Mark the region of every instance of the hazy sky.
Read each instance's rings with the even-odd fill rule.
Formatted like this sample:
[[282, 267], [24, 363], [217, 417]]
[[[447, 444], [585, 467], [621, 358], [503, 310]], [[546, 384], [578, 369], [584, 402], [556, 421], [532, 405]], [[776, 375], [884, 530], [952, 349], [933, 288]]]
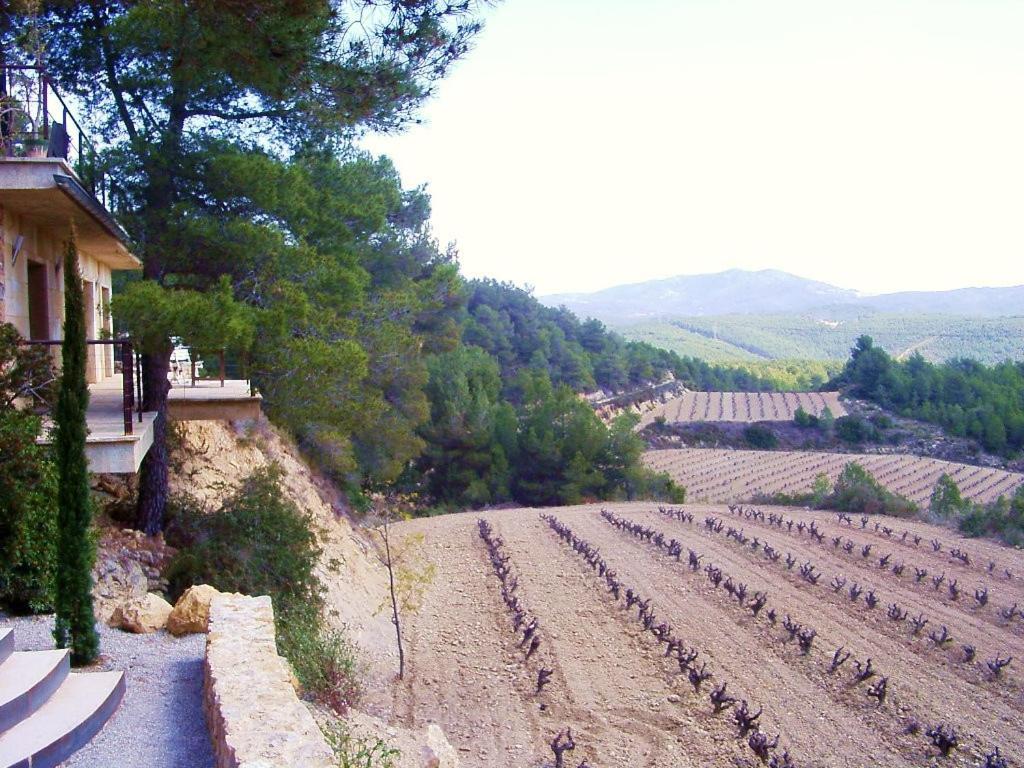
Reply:
[[441, 241], [457, 241], [464, 272], [531, 284], [541, 293], [588, 290], [658, 277], [738, 268], [776, 268], [868, 292], [1024, 283], [1024, 2], [1017, 0], [509, 0], [486, 12], [487, 26], [471, 53], [440, 86], [423, 113], [424, 123], [397, 137], [368, 137], [366, 147], [393, 157], [407, 186], [426, 183], [433, 197], [434, 227]]

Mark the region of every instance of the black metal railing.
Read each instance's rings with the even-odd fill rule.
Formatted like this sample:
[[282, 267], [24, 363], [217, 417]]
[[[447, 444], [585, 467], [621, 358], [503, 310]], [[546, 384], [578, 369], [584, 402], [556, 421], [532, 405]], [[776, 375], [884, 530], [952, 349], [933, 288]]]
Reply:
[[[122, 407], [124, 431], [125, 436], [133, 434], [133, 414], [137, 414], [137, 418], [140, 424], [143, 420], [142, 409], [142, 396], [141, 357], [134, 354], [131, 341], [123, 338], [117, 339], [90, 339], [86, 341], [87, 345], [109, 345], [115, 347], [115, 375], [119, 364], [122, 377]], [[63, 340], [23, 340], [19, 343], [30, 346], [39, 346], [54, 347], [63, 345]]]
[[108, 189], [95, 146], [56, 88], [44, 67], [35, 65], [0, 64], [0, 150], [5, 157], [42, 157], [61, 158], [69, 161], [83, 185], [106, 206]]
[[193, 388], [202, 384], [215, 383], [223, 388], [228, 380], [245, 382], [251, 394], [254, 394], [254, 387], [249, 372], [246, 360], [238, 356], [229, 354], [224, 348], [211, 351], [185, 346], [178, 344], [172, 353], [170, 367], [172, 387]]

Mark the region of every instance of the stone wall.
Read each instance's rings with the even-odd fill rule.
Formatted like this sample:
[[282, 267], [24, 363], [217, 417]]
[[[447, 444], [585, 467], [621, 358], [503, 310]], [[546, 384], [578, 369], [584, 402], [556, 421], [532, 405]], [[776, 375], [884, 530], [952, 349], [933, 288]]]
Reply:
[[269, 597], [251, 597], [234, 594], [220, 594], [211, 603], [205, 662], [204, 707], [215, 754], [217, 768], [326, 768], [336, 764], [330, 747], [322, 735], [311, 713], [298, 698], [292, 683], [292, 672], [286, 661], [276, 651], [273, 607]]

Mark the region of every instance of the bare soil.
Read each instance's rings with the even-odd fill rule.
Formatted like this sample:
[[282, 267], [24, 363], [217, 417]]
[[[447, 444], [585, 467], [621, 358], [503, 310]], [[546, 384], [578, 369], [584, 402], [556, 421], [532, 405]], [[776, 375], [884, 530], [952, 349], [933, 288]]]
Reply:
[[[410, 521], [395, 528], [398, 534], [420, 533], [437, 573], [417, 613], [405, 617], [409, 675], [395, 688], [393, 713], [408, 728], [438, 722], [458, 750], [463, 766], [539, 766], [553, 758], [548, 743], [560, 729], [571, 726], [578, 748], [564, 764], [602, 766], [757, 766], [762, 764], [738, 732], [730, 709], [714, 715], [708, 695], [712, 686], [727, 681], [729, 694], [764, 709], [758, 725], [799, 766], [977, 766], [996, 745], [1012, 765], [1024, 763], [1024, 738], [1018, 726], [1024, 709], [1024, 618], [1002, 619], [999, 610], [1024, 598], [1024, 554], [991, 543], [962, 539], [944, 528], [879, 518], [892, 532], [841, 523], [832, 514], [766, 507], [762, 510], [815, 525], [826, 534], [824, 542], [720, 506], [685, 505], [694, 522], [670, 518], [648, 503], [604, 505], [615, 514], [681, 542], [679, 561], [658, 545], [612, 526], [594, 505], [544, 510], [514, 509]], [[597, 549], [619, 580], [652, 600], [653, 609], [714, 673], [698, 695], [659, 642], [609, 590], [604, 579], [540, 518], [550, 513]], [[540, 623], [542, 644], [527, 661], [475, 522], [482, 516], [491, 523], [519, 580], [518, 597]], [[757, 616], [708, 580], [703, 568], [715, 564], [735, 582], [768, 594], [768, 606]], [[765, 542], [824, 574], [816, 586], [762, 553]], [[959, 579], [964, 592], [959, 600], [913, 579], [915, 567]], [[954, 726], [961, 742], [948, 758], [942, 758], [924, 731], [940, 722]], [[828, 585], [838, 575], [876, 591], [880, 603], [873, 609]], [[781, 626], [785, 615], [818, 633], [805, 655]], [[919, 636], [886, 615], [891, 602], [930, 622]], [[759, 540], [760, 550], [705, 527], [707, 516]], [[853, 679], [854, 662], [870, 659], [878, 675], [860, 684]], [[888, 694], [882, 705], [866, 695], [867, 686], [887, 676]], [[998, 654], [1015, 660], [994, 679], [984, 661]], [[906, 565], [901, 577], [876, 562], [888, 552]], [[841, 645], [852, 657], [835, 673], [828, 672], [833, 653]], [[939, 647], [927, 635], [944, 624], [954, 640]], [[833, 535], [856, 542], [852, 555], [831, 545]], [[537, 695], [536, 678], [540, 668], [551, 670], [551, 682]], [[699, 570], [687, 568], [688, 548], [702, 555]], [[971, 553], [969, 565], [949, 558], [956, 547]], [[975, 661], [963, 662], [962, 643], [977, 647]], [[989, 588], [987, 606], [973, 600], [974, 589]], [[871, 558], [859, 556], [860, 546], [873, 544]], [[777, 611], [775, 626], [765, 617], [768, 607]], [[937, 553], [928, 542], [935, 537], [943, 546]]]

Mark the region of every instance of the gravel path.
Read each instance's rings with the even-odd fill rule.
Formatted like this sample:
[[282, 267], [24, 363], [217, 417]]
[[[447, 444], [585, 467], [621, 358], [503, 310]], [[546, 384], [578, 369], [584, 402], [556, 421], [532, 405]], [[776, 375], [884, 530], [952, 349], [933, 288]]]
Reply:
[[[147, 635], [134, 635], [100, 625], [102, 669], [125, 670], [127, 687], [125, 698], [112, 718], [94, 738], [62, 765], [69, 768], [212, 768], [214, 760], [201, 703], [205, 636], [200, 634], [175, 638], [164, 632]], [[17, 650], [36, 650], [52, 648], [52, 616], [11, 618], [0, 613], [0, 628], [14, 627]]]

